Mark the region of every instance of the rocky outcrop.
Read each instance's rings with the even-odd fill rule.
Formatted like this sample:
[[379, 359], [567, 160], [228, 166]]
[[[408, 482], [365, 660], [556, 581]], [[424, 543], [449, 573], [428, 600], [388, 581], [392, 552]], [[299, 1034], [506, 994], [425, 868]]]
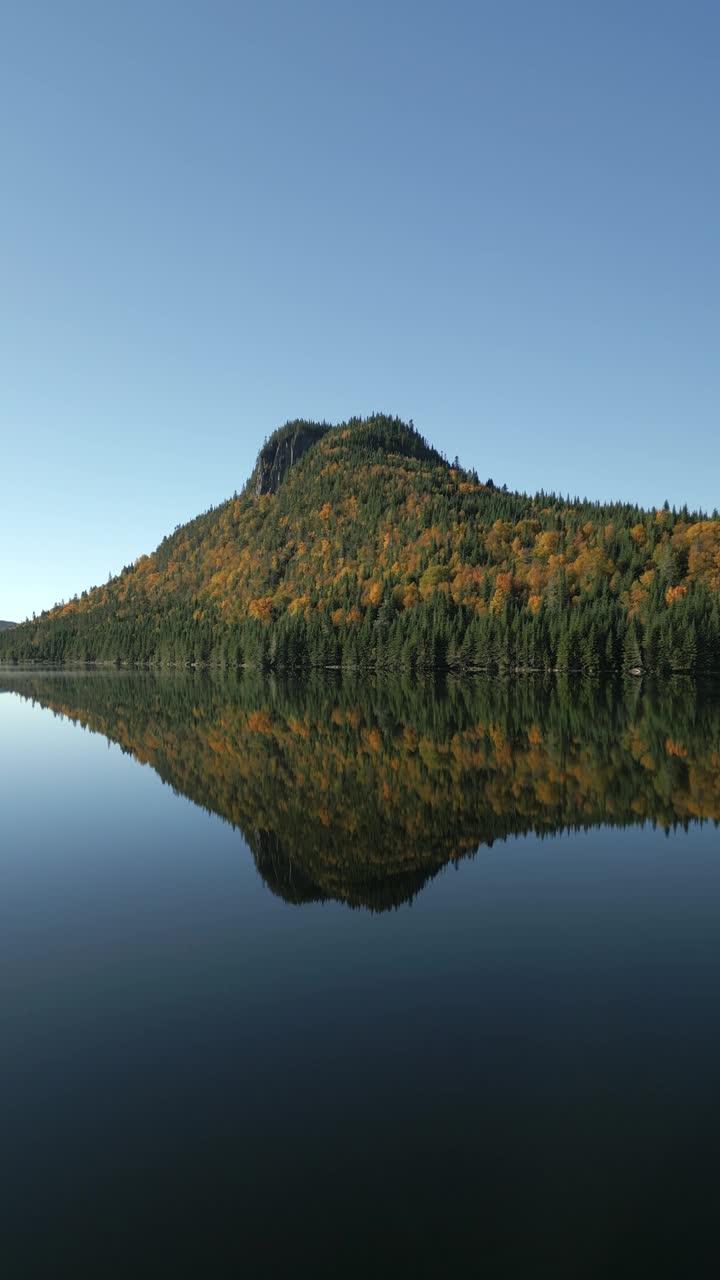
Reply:
[[286, 430], [271, 437], [260, 453], [250, 483], [250, 489], [255, 497], [277, 492], [287, 473], [320, 436], [318, 429], [303, 426], [291, 431]]

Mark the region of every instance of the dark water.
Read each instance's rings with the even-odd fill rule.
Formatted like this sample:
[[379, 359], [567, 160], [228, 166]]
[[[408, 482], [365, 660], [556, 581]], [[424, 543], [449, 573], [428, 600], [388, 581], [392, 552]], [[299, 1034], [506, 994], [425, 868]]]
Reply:
[[229, 677], [10, 673], [0, 674], [0, 1047], [3, 1271], [10, 1277], [80, 1275], [322, 1275], [715, 1276], [719, 1270], [720, 1064], [720, 704], [717, 690], [681, 683], [658, 688], [465, 684], [442, 687], [315, 681], [292, 685]]

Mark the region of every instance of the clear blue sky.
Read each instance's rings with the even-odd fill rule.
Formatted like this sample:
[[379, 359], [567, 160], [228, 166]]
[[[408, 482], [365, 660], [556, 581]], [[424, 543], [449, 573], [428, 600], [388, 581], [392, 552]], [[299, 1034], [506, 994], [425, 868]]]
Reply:
[[309, 3], [131, 0], [115, 3], [8, 0], [0, 9], [0, 616], [16, 620], [102, 580], [157, 544], [166, 531], [243, 486], [264, 436], [291, 416], [341, 420], [378, 409], [412, 418], [437, 447], [508, 486], [713, 507], [720, 504], [720, 10], [716, 2], [503, 0], [471, 3]]

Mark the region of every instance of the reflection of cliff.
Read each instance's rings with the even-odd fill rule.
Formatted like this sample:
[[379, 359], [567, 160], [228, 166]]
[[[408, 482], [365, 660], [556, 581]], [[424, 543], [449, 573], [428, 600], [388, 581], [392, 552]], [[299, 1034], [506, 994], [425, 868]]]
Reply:
[[295, 685], [238, 677], [17, 673], [0, 680], [0, 687], [12, 689], [99, 731], [157, 771], [174, 788], [241, 829], [268, 887], [292, 903], [332, 898], [381, 910], [411, 898], [442, 865], [500, 837], [530, 831], [549, 833], [580, 826], [636, 823], [649, 818], [665, 827], [699, 818], [720, 819], [720, 704], [713, 693], [686, 682], [640, 693], [638, 688], [464, 682], [435, 689], [391, 682], [330, 684], [318, 679]]

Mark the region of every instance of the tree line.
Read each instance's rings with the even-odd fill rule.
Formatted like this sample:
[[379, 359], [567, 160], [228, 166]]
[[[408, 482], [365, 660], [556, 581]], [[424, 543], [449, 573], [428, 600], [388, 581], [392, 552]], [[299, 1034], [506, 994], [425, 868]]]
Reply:
[[667, 506], [649, 512], [629, 503], [603, 504], [539, 493], [533, 497], [508, 491], [447, 460], [409, 424], [381, 415], [336, 426], [289, 423], [262, 446], [263, 466], [282, 442], [302, 436], [313, 441], [274, 492], [257, 496], [252, 486], [173, 532], [158, 548], [108, 581], [0, 636], [0, 659], [22, 662], [108, 662], [156, 665], [256, 666], [268, 669], [335, 667], [385, 670], [530, 671], [565, 670], [711, 673], [720, 670], [720, 518]]

